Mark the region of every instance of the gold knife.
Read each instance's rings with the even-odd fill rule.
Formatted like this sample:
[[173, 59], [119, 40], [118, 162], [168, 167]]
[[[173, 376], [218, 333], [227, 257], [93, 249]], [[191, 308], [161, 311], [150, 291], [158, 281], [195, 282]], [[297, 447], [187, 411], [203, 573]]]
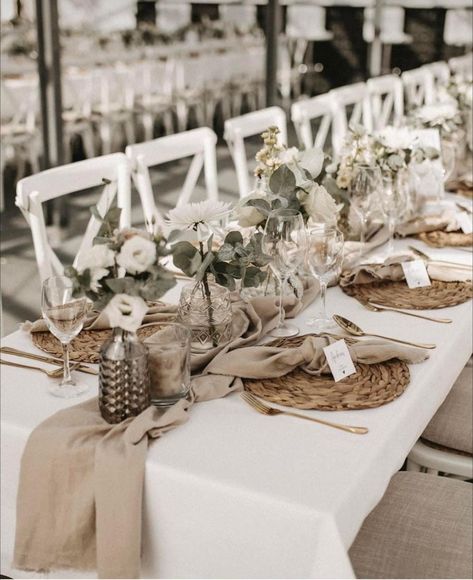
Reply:
[[[44, 362], [60, 366], [63, 364], [63, 360], [59, 358], [40, 355], [23, 351], [10, 347], [0, 347], [0, 352], [6, 354]], [[76, 368], [74, 370], [94, 375], [99, 375], [97, 370], [82, 363], [75, 363], [72, 360], [71, 363], [76, 365]]]

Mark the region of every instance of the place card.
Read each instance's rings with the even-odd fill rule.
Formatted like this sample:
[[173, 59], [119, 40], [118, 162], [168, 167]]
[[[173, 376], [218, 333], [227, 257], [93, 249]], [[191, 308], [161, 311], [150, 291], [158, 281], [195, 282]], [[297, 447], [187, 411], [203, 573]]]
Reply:
[[426, 266], [423, 260], [414, 260], [401, 263], [407, 284], [409, 288], [417, 288], [421, 287], [430, 286], [431, 282], [427, 271]]
[[332, 373], [334, 381], [337, 382], [355, 373], [357, 373], [347, 346], [345, 340], [341, 339], [324, 348], [323, 350], [328, 364]]
[[473, 217], [465, 212], [460, 212], [462, 213], [457, 214], [456, 219], [458, 224], [462, 230], [464, 234], [469, 234], [473, 233]]

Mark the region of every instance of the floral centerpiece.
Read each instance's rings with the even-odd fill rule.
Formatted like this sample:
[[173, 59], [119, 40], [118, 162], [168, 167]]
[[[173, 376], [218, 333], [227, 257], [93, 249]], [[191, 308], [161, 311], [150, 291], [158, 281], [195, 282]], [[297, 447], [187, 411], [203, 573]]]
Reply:
[[218, 201], [209, 200], [197, 203], [191, 203], [175, 208], [168, 213], [167, 223], [170, 228], [174, 228], [169, 239], [174, 240], [178, 237], [191, 234], [192, 240], [182, 240], [172, 245], [173, 264], [194, 282], [182, 290], [179, 308], [179, 318], [190, 327], [193, 334], [193, 345], [195, 350], [207, 350], [230, 338], [231, 328], [231, 309], [229, 293], [237, 288], [237, 280], [241, 288], [258, 286], [267, 275], [262, 269], [271, 259], [262, 252], [262, 234], [258, 233], [245, 242], [240, 231], [230, 231], [219, 241], [219, 222], [231, 213], [231, 205]]
[[415, 128], [436, 129], [439, 131], [441, 138], [452, 138], [458, 130], [462, 127], [463, 121], [456, 101], [452, 99], [448, 101], [425, 105], [414, 112], [410, 122]]
[[255, 175], [258, 181], [256, 190], [241, 200], [235, 209], [235, 215], [241, 227], [254, 227], [263, 230], [267, 217], [272, 210], [284, 208], [295, 209], [301, 213], [305, 222], [311, 220], [317, 222], [336, 223], [338, 210], [337, 204], [321, 183], [322, 179], [325, 158], [321, 149], [315, 147], [301, 151], [294, 147], [288, 148], [278, 143], [279, 128], [270, 126], [262, 135], [264, 146], [256, 155], [257, 166], [255, 170]]
[[439, 159], [439, 152], [436, 148], [418, 146], [415, 142], [415, 137], [408, 128], [400, 128], [388, 126], [381, 130], [373, 133], [368, 133], [362, 126], [351, 127], [338, 161], [330, 164], [326, 168], [326, 174], [323, 181], [324, 185], [334, 198], [343, 203], [343, 208], [340, 215], [345, 230], [357, 230], [356, 217], [350, 211], [350, 190], [357, 173], [359, 167], [365, 165], [378, 167], [384, 176], [393, 180], [403, 176], [405, 182], [408, 178], [407, 172], [410, 167], [420, 164], [427, 160]]
[[134, 333], [138, 329], [147, 310], [147, 302], [155, 301], [176, 284], [173, 274], [160, 265], [159, 260], [170, 253], [164, 237], [158, 233], [154, 235], [137, 229], [118, 229], [120, 209], [112, 208], [102, 217], [95, 206], [91, 211], [102, 224], [89, 252], [80, 259], [76, 267], [66, 268], [65, 274], [73, 280], [75, 289], [84, 292], [92, 302], [95, 310], [102, 311], [108, 318], [111, 327]]

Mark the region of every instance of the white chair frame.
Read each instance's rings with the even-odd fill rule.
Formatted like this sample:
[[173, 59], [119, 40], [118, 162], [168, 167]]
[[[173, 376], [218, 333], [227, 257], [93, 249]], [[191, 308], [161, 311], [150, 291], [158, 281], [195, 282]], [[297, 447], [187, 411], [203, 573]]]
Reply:
[[[326, 149], [327, 141], [333, 120], [333, 113], [332, 98], [328, 95], [324, 94], [312, 98], [299, 101], [293, 104], [291, 108], [291, 118], [295, 128], [299, 143], [305, 148], [318, 147], [322, 149]], [[314, 139], [311, 121], [315, 119], [321, 119]]]
[[424, 65], [422, 68], [426, 70], [431, 75], [431, 79], [427, 86], [427, 90], [432, 90], [432, 94], [427, 96], [427, 101], [434, 102], [438, 100], [438, 95], [440, 87], [445, 86], [448, 82], [450, 78], [450, 70], [448, 64], [445, 62], [440, 61]]
[[[41, 281], [53, 275], [62, 275], [64, 268], [49, 242], [42, 204], [47, 201], [104, 184], [104, 179], [110, 182], [105, 184], [97, 205], [99, 213], [103, 216], [111, 206], [114, 199], [117, 198], [117, 204], [122, 210], [120, 218], [120, 227], [129, 227], [130, 223], [131, 204], [130, 195], [131, 190], [130, 167], [126, 157], [122, 152], [98, 157], [50, 169], [22, 179], [17, 184], [16, 204], [22, 212], [31, 229], [34, 247]], [[82, 255], [92, 247], [94, 238], [100, 229], [101, 222], [92, 215], [89, 222], [73, 264], [77, 265]]]
[[407, 471], [425, 471], [432, 474], [438, 474], [439, 471], [455, 476], [461, 479], [473, 479], [473, 458], [456, 453], [433, 448], [418, 440], [408, 456], [407, 465]]
[[[372, 132], [372, 114], [368, 88], [365, 83], [360, 82], [331, 90], [330, 93], [334, 114], [333, 120], [332, 135], [333, 152], [335, 157], [339, 154], [343, 146], [348, 131], [351, 124], [361, 124], [368, 132]], [[347, 108], [353, 106], [350, 116], [348, 115]]]
[[433, 102], [433, 96], [434, 92], [433, 83], [433, 77], [429, 71], [423, 67], [403, 72], [401, 78], [404, 87], [405, 101], [407, 110], [411, 110]]
[[367, 83], [373, 118], [373, 130], [379, 130], [391, 124], [395, 126], [400, 126], [404, 115], [404, 99], [402, 82], [399, 77], [392, 75], [386, 75], [375, 78], [369, 79]]
[[245, 138], [256, 135], [263, 132], [270, 126], [275, 126], [279, 128], [279, 139], [281, 144], [287, 144], [287, 121], [285, 111], [279, 107], [274, 106], [229, 119], [225, 121], [224, 130], [224, 136], [230, 151], [236, 171], [240, 197], [244, 197], [248, 195], [252, 188], [250, 182], [250, 175], [244, 141]]
[[466, 78], [472, 78], [473, 74], [473, 53], [469, 53], [458, 57], [453, 57], [448, 61], [448, 65], [452, 73], [452, 74], [459, 75]]
[[132, 177], [141, 199], [147, 230], [153, 232], [159, 227], [166, 230], [164, 219], [156, 205], [150, 176], [148, 168], [192, 156], [193, 158], [176, 205], [182, 205], [189, 202], [200, 174], [203, 168], [208, 199], [218, 200], [218, 186], [216, 162], [216, 150], [217, 136], [208, 126], [162, 137], [146, 142], [127, 146], [126, 154], [131, 163]]

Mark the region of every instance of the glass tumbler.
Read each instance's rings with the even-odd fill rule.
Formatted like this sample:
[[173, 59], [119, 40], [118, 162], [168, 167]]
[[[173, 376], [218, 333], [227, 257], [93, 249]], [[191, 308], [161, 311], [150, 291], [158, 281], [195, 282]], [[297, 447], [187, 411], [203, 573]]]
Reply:
[[148, 351], [148, 364], [150, 380], [150, 394], [151, 404], [160, 407], [169, 407], [187, 395], [190, 388], [190, 363], [191, 331], [184, 325], [177, 323], [167, 323], [162, 325], [159, 331], [145, 340]]

